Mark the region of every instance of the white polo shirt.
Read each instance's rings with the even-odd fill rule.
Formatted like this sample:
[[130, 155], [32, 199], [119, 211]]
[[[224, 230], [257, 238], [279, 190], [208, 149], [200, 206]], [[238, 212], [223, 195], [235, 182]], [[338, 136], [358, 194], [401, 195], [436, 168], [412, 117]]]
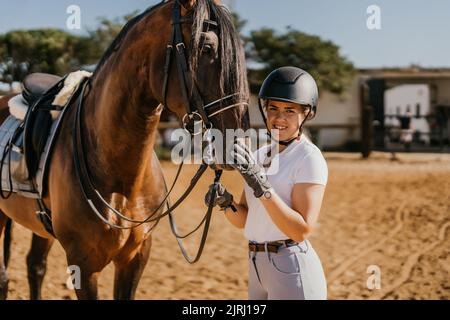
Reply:
[[[274, 155], [270, 167], [265, 169], [270, 183], [275, 191], [286, 204], [291, 207], [291, 194], [294, 185], [300, 183], [308, 183], [326, 185], [328, 178], [328, 170], [326, 162], [321, 152], [312, 142], [307, 139], [305, 135], [302, 135], [300, 141], [296, 140], [280, 153]], [[281, 240], [289, 239], [273, 222], [260, 200], [253, 195], [253, 191], [245, 182], [245, 194], [248, 207], [248, 214], [244, 233], [247, 239], [251, 241], [261, 242]], [[262, 167], [266, 157], [269, 146], [264, 146], [254, 152], [254, 156], [258, 164]]]

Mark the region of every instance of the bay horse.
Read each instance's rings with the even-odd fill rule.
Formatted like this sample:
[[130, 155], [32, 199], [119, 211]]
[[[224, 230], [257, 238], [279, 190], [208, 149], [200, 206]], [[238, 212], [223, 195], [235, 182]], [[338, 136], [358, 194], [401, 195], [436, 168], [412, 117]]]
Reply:
[[[247, 101], [249, 97], [244, 52], [240, 38], [233, 25], [231, 15], [217, 0], [168, 0], [160, 3], [128, 22], [103, 56], [83, 93], [69, 105], [53, 151], [44, 203], [52, 212], [54, 238], [36, 217], [36, 201], [13, 194], [8, 200], [0, 200], [0, 236], [9, 218], [34, 232], [32, 246], [27, 258], [30, 298], [41, 299], [41, 287], [46, 268], [46, 259], [54, 240], [59, 241], [65, 251], [68, 265], [79, 266], [81, 273], [81, 287], [75, 289], [78, 299], [98, 299], [97, 279], [100, 272], [112, 261], [115, 266], [114, 299], [133, 299], [150, 252], [152, 241], [151, 230], [155, 223], [141, 225], [132, 229], [119, 229], [102, 222], [83, 198], [80, 180], [76, 173], [76, 148], [73, 143], [74, 127], [78, 112], [77, 104], [83, 108], [80, 119], [86, 153], [86, 164], [97, 189], [115, 210], [120, 210], [128, 219], [143, 220], [153, 211], [161, 212], [165, 196], [165, 182], [159, 161], [154, 152], [157, 129], [163, 107], [168, 108], [182, 121], [193, 110], [212, 126], [223, 132], [227, 129], [249, 129]], [[4, 257], [7, 253], [0, 249], [0, 298], [6, 298], [8, 286]], [[130, 226], [128, 222], [119, 219], [98, 201], [97, 206], [103, 218], [111, 224]], [[2, 99], [0, 111], [1, 122], [8, 116], [7, 99]], [[213, 114], [205, 112], [203, 107], [215, 105]], [[230, 96], [234, 97], [234, 105], [223, 105]], [[224, 164], [221, 169], [230, 169]]]

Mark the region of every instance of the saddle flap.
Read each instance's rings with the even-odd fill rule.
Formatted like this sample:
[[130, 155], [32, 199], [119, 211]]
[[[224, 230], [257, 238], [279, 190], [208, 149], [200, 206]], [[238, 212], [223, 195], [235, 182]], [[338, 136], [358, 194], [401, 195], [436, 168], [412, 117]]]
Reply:
[[12, 188], [10, 178], [11, 178], [19, 184], [24, 184], [28, 179], [28, 172], [23, 155], [23, 129], [22, 122], [10, 115], [0, 127], [0, 160], [1, 184], [2, 190], [9, 190]]
[[26, 120], [24, 136], [24, 149], [26, 161], [30, 177], [34, 176], [38, 168], [40, 157], [43, 151], [48, 138], [53, 121], [50, 112], [47, 110], [37, 110], [37, 111], [30, 113]]

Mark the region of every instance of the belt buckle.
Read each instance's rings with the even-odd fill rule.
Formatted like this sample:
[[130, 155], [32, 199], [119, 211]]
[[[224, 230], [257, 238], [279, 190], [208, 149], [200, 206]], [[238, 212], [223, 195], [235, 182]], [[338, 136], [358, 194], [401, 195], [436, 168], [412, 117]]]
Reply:
[[268, 245], [275, 246], [273, 247], [279, 248], [284, 245], [285, 245], [285, 242], [282, 240], [277, 240], [279, 241], [274, 241], [269, 243]]
[[283, 248], [283, 246], [287, 248], [292, 246], [296, 244], [296, 242], [290, 239], [286, 240], [280, 240], [272, 242], [272, 245], [276, 247], [276, 248], [278, 252], [282, 246]]

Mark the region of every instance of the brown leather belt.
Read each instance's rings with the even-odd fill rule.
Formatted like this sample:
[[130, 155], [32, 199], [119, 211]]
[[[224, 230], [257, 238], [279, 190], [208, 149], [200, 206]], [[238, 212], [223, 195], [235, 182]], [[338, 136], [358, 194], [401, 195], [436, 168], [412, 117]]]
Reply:
[[[287, 247], [292, 246], [298, 244], [298, 243], [290, 239], [286, 240], [282, 240], [270, 242], [267, 243], [267, 249], [269, 252], [276, 253], [278, 252], [280, 247], [285, 246]], [[258, 252], [265, 251], [266, 246], [265, 243], [249, 243], [249, 251], [254, 252]]]

